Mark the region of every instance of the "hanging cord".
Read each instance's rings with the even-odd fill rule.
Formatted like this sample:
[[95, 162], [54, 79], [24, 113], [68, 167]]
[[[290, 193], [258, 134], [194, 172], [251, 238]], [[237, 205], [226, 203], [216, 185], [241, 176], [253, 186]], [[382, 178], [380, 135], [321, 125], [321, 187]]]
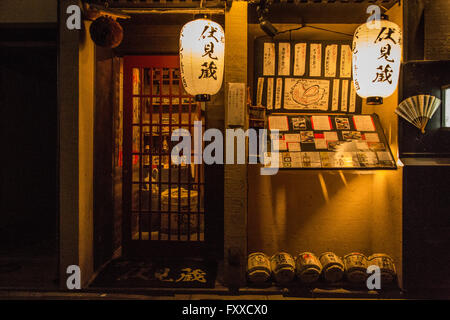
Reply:
[[293, 31], [296, 31], [302, 29], [306, 27], [307, 26], [302, 24], [300, 27], [288, 29], [288, 30], [279, 31], [275, 36], [289, 32], [290, 34], [290, 38], [291, 36]]
[[[334, 33], [347, 36], [353, 38], [353, 34], [343, 33], [345, 32], [340, 32], [323, 28], [307, 25], [303, 25], [299, 27], [286, 30], [280, 31], [273, 37], [271, 38], [274, 38], [279, 35], [282, 34], [289, 32], [290, 39], [291, 41], [292, 33], [293, 31], [297, 31], [306, 28], [310, 28], [328, 32]], [[271, 37], [268, 35], [262, 35], [255, 38], [258, 39], [264, 37]]]
[[318, 27], [307, 25], [302, 25], [302, 26], [295, 28], [290, 29], [281, 31], [276, 34], [276, 36], [287, 32], [291, 33], [293, 31], [302, 30], [300, 29], [306, 28], [310, 28], [328, 32], [344, 35], [351, 37], [353, 37], [353, 34], [350, 34], [336, 31], [328, 29]]

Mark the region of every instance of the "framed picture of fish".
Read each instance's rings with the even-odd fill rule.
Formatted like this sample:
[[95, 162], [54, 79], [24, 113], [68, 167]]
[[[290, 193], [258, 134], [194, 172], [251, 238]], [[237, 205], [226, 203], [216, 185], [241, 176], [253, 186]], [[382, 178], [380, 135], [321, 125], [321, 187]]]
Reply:
[[255, 39], [255, 63], [253, 99], [255, 104], [266, 107], [268, 113], [304, 112], [308, 113], [315, 112], [361, 114], [362, 99], [356, 93], [352, 78], [352, 57], [350, 41], [310, 41], [303, 40], [289, 41], [279, 40], [275, 41], [265, 38]]

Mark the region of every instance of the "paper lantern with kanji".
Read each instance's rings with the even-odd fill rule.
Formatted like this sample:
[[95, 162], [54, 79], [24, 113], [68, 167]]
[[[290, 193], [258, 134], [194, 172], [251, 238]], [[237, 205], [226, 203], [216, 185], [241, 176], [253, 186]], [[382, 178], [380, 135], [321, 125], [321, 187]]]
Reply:
[[382, 17], [381, 20], [375, 21], [379, 25], [366, 23], [357, 28], [354, 35], [352, 51], [353, 53], [353, 78], [356, 91], [359, 96], [367, 99], [367, 104], [381, 104], [384, 97], [388, 97], [393, 94], [397, 87], [401, 64], [402, 36], [400, 27], [394, 23], [387, 20], [387, 17]]
[[205, 101], [209, 100], [210, 96], [216, 94], [220, 89], [222, 85], [224, 66], [224, 59], [225, 39], [224, 32], [221, 26], [217, 23], [207, 19], [197, 19], [184, 25], [180, 34], [180, 64], [181, 78], [184, 88], [188, 94], [195, 96], [197, 101]]

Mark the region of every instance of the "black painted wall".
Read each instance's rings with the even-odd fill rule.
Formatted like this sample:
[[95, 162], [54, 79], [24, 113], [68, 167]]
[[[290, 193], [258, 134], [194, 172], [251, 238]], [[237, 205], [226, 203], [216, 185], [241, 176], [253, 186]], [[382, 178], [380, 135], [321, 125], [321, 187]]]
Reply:
[[[404, 286], [410, 296], [423, 298], [428, 297], [448, 298], [450, 291], [450, 275], [449, 271], [450, 256], [450, 165], [446, 166], [431, 165], [427, 166], [415, 166], [405, 165], [403, 172], [403, 274]], [[450, 156], [450, 130], [442, 128], [442, 105], [429, 123], [424, 134], [403, 119], [399, 118], [399, 146], [401, 158], [444, 158]], [[450, 61], [414, 61], [403, 65], [402, 99], [419, 94], [429, 94], [441, 98], [441, 87], [450, 83]]]
[[[427, 125], [425, 134], [423, 134], [415, 127], [403, 119], [399, 118], [399, 147], [400, 157], [423, 157], [450, 156], [450, 131], [441, 128], [442, 118], [442, 104]], [[425, 94], [433, 95], [441, 99], [441, 87], [450, 84], [450, 60], [445, 61], [414, 61], [403, 64], [402, 95], [401, 101], [414, 95]]]
[[403, 276], [404, 286], [410, 295], [422, 297], [431, 296], [448, 299], [450, 292], [450, 275], [449, 271], [450, 257], [450, 167], [422, 166], [404, 167], [403, 182], [404, 199], [403, 204]]

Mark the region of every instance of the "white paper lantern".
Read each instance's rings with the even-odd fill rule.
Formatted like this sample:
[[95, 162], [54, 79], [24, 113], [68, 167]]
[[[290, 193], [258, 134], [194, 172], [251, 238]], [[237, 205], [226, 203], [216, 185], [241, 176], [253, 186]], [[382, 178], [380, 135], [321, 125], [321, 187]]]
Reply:
[[353, 53], [353, 78], [356, 91], [359, 96], [367, 99], [367, 104], [382, 104], [382, 97], [388, 97], [393, 94], [397, 87], [401, 64], [402, 36], [400, 27], [394, 23], [382, 18], [374, 23], [365, 23], [357, 28], [354, 35], [352, 51]]
[[180, 61], [181, 79], [185, 89], [188, 94], [196, 96], [196, 100], [203, 101], [209, 100], [209, 96], [217, 93], [220, 89], [222, 85], [224, 66], [224, 59], [225, 39], [224, 32], [221, 26], [217, 23], [207, 19], [197, 19], [184, 25], [180, 34]]

